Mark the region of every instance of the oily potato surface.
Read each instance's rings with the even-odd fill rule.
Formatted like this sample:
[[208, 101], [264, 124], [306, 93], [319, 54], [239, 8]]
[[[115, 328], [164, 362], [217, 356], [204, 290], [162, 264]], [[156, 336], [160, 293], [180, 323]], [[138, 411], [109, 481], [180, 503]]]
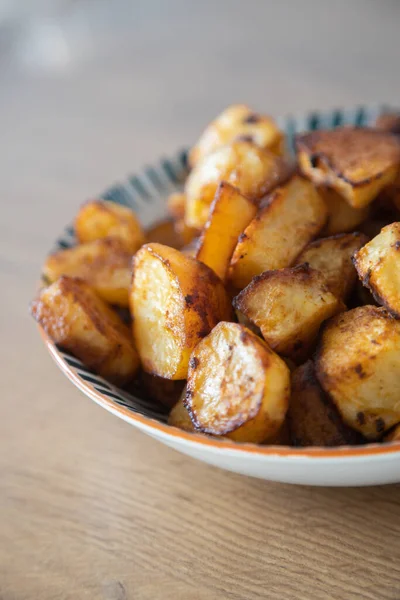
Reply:
[[313, 362], [310, 360], [293, 371], [291, 381], [291, 395], [287, 417], [290, 439], [291, 443], [295, 446], [337, 446], [361, 443], [362, 436], [344, 424], [336, 407], [323, 390], [316, 377]]
[[370, 213], [370, 206], [359, 208], [355, 208], [348, 203], [337, 191], [325, 186], [319, 186], [318, 191], [322, 197], [327, 207], [328, 213], [328, 220], [322, 232], [323, 236], [328, 236], [355, 231], [368, 217]]
[[216, 119], [209, 124], [194, 147], [191, 150], [189, 156], [189, 162], [192, 168], [202, 159], [220, 147], [237, 139], [248, 139], [258, 146], [269, 150], [276, 154], [282, 154], [284, 147], [284, 140], [283, 135], [275, 123], [272, 118], [256, 113], [246, 105], [242, 104], [238, 104], [230, 106], [221, 113]]
[[79, 278], [89, 284], [106, 302], [124, 307], [128, 307], [132, 255], [123, 242], [117, 238], [102, 238], [93, 241], [56, 252], [48, 257], [43, 267], [43, 275], [48, 282], [53, 283], [63, 275]]
[[279, 189], [273, 194], [251, 222], [240, 237], [232, 257], [230, 268], [230, 277], [233, 284], [237, 289], [242, 289], [256, 276], [267, 270], [280, 269], [291, 265], [299, 253], [317, 234], [325, 224], [327, 217], [327, 209], [321, 197], [316, 190], [312, 183], [301, 177], [294, 176], [287, 185]]
[[289, 370], [284, 362], [259, 338], [244, 326], [234, 323], [221, 322], [195, 348], [190, 358], [185, 405], [197, 430], [214, 435], [222, 435], [237, 441], [259, 443], [275, 435], [283, 424], [287, 409], [290, 390], [290, 379]]
[[147, 244], [142, 247], [135, 256], [133, 264], [133, 276], [130, 297], [130, 305], [133, 321], [133, 333], [144, 370], [152, 374], [169, 379], [186, 379], [189, 356], [196, 344], [221, 320], [231, 320], [232, 312], [230, 302], [222, 283], [210, 268], [176, 250], [160, 244]]
[[95, 372], [116, 384], [122, 385], [131, 380], [139, 368], [139, 357], [133, 345], [130, 331], [117, 314], [97, 295], [93, 289], [81, 280], [63, 276], [50, 286], [42, 290], [37, 298], [31, 305], [31, 313], [56, 344], [60, 345], [69, 351]]
[[311, 243], [303, 250], [297, 258], [296, 264], [308, 263], [310, 267], [319, 271], [323, 274], [329, 289], [335, 296], [344, 300], [348, 297], [357, 280], [357, 274], [352, 261], [353, 254], [363, 246], [367, 241], [367, 237], [361, 233], [352, 233], [348, 234], [340, 234], [326, 238], [322, 238]]
[[237, 243], [239, 235], [243, 232], [249, 223], [254, 217], [257, 211], [256, 203], [242, 195], [238, 189], [223, 181], [219, 186], [211, 206], [208, 219], [198, 243], [196, 258], [212, 268], [222, 281], [226, 280], [231, 258]]
[[346, 424], [360, 432], [369, 440], [376, 440], [381, 438], [384, 432], [400, 421], [400, 380], [398, 376], [400, 365], [400, 322], [392, 317], [385, 309], [372, 306], [362, 306], [338, 315], [328, 322], [322, 333], [316, 359], [316, 372], [321, 385], [334, 401]]
[[296, 136], [296, 144], [298, 161], [303, 173], [309, 177], [318, 185], [326, 185], [332, 187], [347, 200], [349, 204], [355, 208], [362, 208], [370, 204], [382, 189], [395, 180], [400, 164], [400, 140], [392, 133], [370, 128], [343, 127], [332, 130], [317, 131]]
[[296, 267], [272, 271], [266, 271], [253, 279], [251, 283], [234, 299], [234, 307], [251, 320], [261, 331], [263, 337], [273, 350], [297, 362], [307, 357], [314, 344], [321, 323], [344, 308], [340, 300], [331, 293], [322, 274], [307, 265], [303, 264]]
[[210, 206], [214, 198], [217, 188], [221, 181], [225, 181], [238, 188], [241, 193], [251, 199], [258, 200], [263, 197], [286, 178], [289, 172], [288, 167], [284, 161], [269, 151], [261, 148], [251, 142], [243, 140], [238, 140], [219, 148], [207, 156], [196, 165], [189, 174], [185, 186], [186, 203], [185, 208], [185, 223], [190, 227], [200, 229], [205, 225], [209, 215]]
[[112, 237], [117, 238], [126, 245], [127, 249], [133, 254], [144, 243], [145, 237], [140, 224], [134, 212], [129, 208], [111, 201], [99, 200], [91, 200], [82, 205], [75, 219], [75, 230], [76, 236], [80, 243], [84, 243], [107, 237]]
[[395, 317], [400, 318], [400, 222], [395, 222], [383, 228], [379, 234], [355, 253], [353, 259], [355, 267], [362, 282], [370, 291], [378, 303], [384, 305]]

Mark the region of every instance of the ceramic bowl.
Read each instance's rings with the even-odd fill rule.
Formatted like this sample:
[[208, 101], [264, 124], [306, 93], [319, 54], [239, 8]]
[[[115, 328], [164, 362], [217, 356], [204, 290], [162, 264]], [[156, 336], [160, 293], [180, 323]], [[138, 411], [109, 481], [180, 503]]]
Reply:
[[[400, 482], [400, 443], [375, 444], [353, 447], [321, 448], [305, 448], [244, 444], [214, 439], [198, 434], [188, 433], [167, 425], [167, 414], [164, 408], [140, 397], [134, 396], [112, 385], [86, 368], [79, 360], [63, 351], [52, 342], [44, 331], [40, 329], [43, 340], [56, 363], [68, 378], [86, 395], [110, 412], [163, 443], [197, 459], [227, 470], [268, 480], [298, 484], [329, 486], [349, 486], [370, 485]], [[146, 168], [141, 175], [131, 177], [107, 190], [100, 197], [130, 206], [136, 211], [145, 227], [165, 216], [165, 196], [174, 191], [180, 190], [186, 174], [186, 150], [172, 158], [162, 160], [154, 166]], [[279, 119], [279, 124], [287, 133], [290, 143], [297, 132], [333, 127], [346, 124], [365, 125], [372, 123], [384, 107], [357, 107], [349, 110], [336, 110], [322, 113], [316, 112], [302, 116]], [[69, 226], [55, 244], [56, 249], [68, 247], [75, 243], [73, 229]]]

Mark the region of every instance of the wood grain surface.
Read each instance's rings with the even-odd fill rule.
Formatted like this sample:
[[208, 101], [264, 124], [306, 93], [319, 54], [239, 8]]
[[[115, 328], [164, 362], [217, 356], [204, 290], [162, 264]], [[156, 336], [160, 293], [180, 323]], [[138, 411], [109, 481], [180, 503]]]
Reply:
[[238, 476], [198, 463], [167, 448], [109, 414], [79, 393], [59, 372], [45, 350], [27, 310], [44, 257], [55, 237], [82, 201], [129, 172], [194, 140], [208, 120], [229, 103], [242, 100], [274, 114], [376, 101], [400, 104], [400, 80], [398, 76], [400, 3], [393, 1], [286, 1], [274, 2], [227, 0], [195, 2], [150, 0], [136, 3], [119, 1], [65, 3], [39, 31], [50, 37], [51, 61], [44, 60], [36, 29], [9, 23], [0, 60], [1, 186], [0, 239], [0, 390], [0, 600], [65, 599], [144, 600], [267, 599], [278, 600], [398, 600], [400, 596], [400, 486], [359, 489], [323, 489], [275, 484]]

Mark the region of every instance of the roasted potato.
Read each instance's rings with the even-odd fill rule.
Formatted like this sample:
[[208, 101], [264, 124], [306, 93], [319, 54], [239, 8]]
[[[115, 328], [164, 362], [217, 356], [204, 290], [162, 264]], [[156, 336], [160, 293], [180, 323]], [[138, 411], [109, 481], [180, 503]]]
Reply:
[[318, 131], [299, 135], [296, 140], [296, 145], [299, 164], [304, 174], [311, 178], [318, 185], [327, 185], [333, 188], [347, 200], [349, 204], [355, 208], [362, 208], [368, 205], [378, 194], [383, 188], [395, 180], [400, 164], [400, 140], [393, 134], [375, 129], [345, 127], [327, 131]]
[[172, 409], [169, 415], [168, 420], [168, 424], [176, 427], [185, 431], [192, 432], [196, 431], [187, 409], [184, 403], [184, 399], [186, 395], [186, 387], [183, 393], [178, 401]]
[[133, 333], [144, 371], [173, 380], [186, 379], [189, 357], [196, 344], [221, 320], [229, 320], [233, 316], [228, 296], [221, 281], [210, 268], [176, 250], [160, 244], [149, 244], [143, 246], [135, 256], [133, 264], [133, 277], [130, 295], [130, 306], [133, 319]]
[[82, 205], [75, 219], [75, 234], [80, 243], [85, 243], [108, 237], [113, 237], [118, 239], [125, 243], [127, 249], [133, 254], [145, 241], [145, 237], [137, 217], [131, 209], [111, 201], [97, 200], [91, 200]]
[[295, 175], [286, 186], [277, 190], [260, 210], [257, 216], [253, 219], [240, 237], [232, 258], [230, 269], [230, 277], [233, 284], [237, 289], [241, 289], [247, 285], [253, 277], [267, 270], [274, 270], [290, 266], [301, 251], [317, 234], [325, 224], [327, 217], [327, 210], [325, 204], [311, 182]]
[[399, 442], [400, 440], [400, 425], [397, 425], [384, 436], [383, 441], [388, 442]]
[[41, 291], [38, 297], [31, 305], [31, 312], [34, 317], [56, 344], [60, 345], [77, 357], [86, 365], [105, 378], [116, 384], [121, 386], [133, 378], [139, 367], [139, 357], [133, 345], [129, 328], [124, 324], [120, 318], [95, 292], [91, 287], [81, 280], [63, 276], [54, 283]]
[[259, 327], [266, 342], [278, 353], [290, 358], [296, 362], [304, 360], [308, 355], [315, 341], [321, 323], [344, 308], [343, 303], [329, 291], [323, 275], [305, 264], [296, 267], [273, 271], [267, 271], [256, 277], [252, 281], [234, 300], [234, 307], [241, 312]]
[[270, 117], [260, 115], [251, 110], [248, 106], [242, 104], [240, 105], [233, 105], [224, 110], [216, 119], [209, 124], [197, 143], [190, 152], [189, 157], [189, 163], [193, 167], [206, 156], [213, 152], [218, 148], [237, 139], [247, 139], [263, 149], [267, 149], [276, 154], [282, 154], [284, 147], [284, 136], [275, 123]]
[[308, 263], [311, 268], [319, 270], [323, 274], [329, 289], [335, 296], [344, 300], [348, 297], [357, 280], [357, 274], [352, 262], [352, 255], [358, 250], [367, 242], [367, 238], [364, 234], [358, 233], [351, 233], [349, 234], [341, 234], [334, 236], [317, 240], [308, 245], [300, 254], [297, 259], [296, 264]]
[[259, 200], [285, 179], [289, 172], [287, 165], [283, 160], [267, 150], [262, 149], [253, 143], [243, 140], [239, 140], [219, 148], [207, 156], [196, 165], [188, 176], [185, 186], [186, 203], [185, 208], [185, 221], [188, 226], [199, 229], [205, 225], [209, 215], [210, 206], [214, 198], [217, 187], [222, 180], [237, 187], [242, 194], [252, 199]]
[[290, 377], [289, 370], [285, 364], [264, 342], [249, 330], [239, 324], [221, 322], [195, 347], [189, 362], [187, 389], [184, 403], [196, 428], [200, 431], [214, 435], [222, 435], [237, 441], [260, 443], [275, 435], [283, 424], [287, 408], [290, 388]]
[[178, 380], [176, 381], [160, 377], [141, 371], [139, 378], [139, 385], [147, 397], [160, 403], [168, 408], [172, 408], [179, 400], [186, 382], [185, 380]]
[[378, 117], [375, 123], [375, 127], [381, 130], [388, 131], [395, 134], [400, 134], [400, 114], [397, 112], [385, 112]]
[[372, 306], [363, 306], [338, 315], [327, 323], [322, 334], [316, 358], [316, 374], [322, 386], [334, 401], [346, 424], [360, 432], [370, 440], [377, 440], [389, 429], [400, 421], [400, 380], [398, 373], [400, 366], [400, 321], [394, 319], [386, 309]]
[[291, 386], [291, 395], [287, 417], [291, 444], [295, 446], [336, 446], [361, 443], [362, 439], [359, 434], [344, 424], [336, 407], [322, 389], [315, 375], [313, 362], [309, 360], [292, 373]]
[[129, 303], [129, 291], [131, 276], [131, 269], [132, 253], [126, 249], [125, 243], [117, 238], [102, 238], [94, 241], [56, 252], [48, 257], [43, 268], [43, 274], [47, 282], [52, 283], [63, 275], [80, 278], [92, 287], [102, 299], [112, 304], [127, 307]]
[[321, 233], [326, 236], [330, 236], [342, 233], [352, 232], [362, 223], [367, 219], [370, 213], [370, 206], [360, 208], [354, 208], [339, 194], [335, 190], [321, 185], [318, 190], [324, 201], [327, 207], [328, 213], [328, 220], [322, 232]]
[[177, 233], [174, 221], [167, 219], [154, 224], [154, 225], [146, 230], [146, 243], [160, 243], [177, 249], [181, 249], [184, 243], [179, 233]]
[[363, 283], [371, 292], [378, 303], [384, 305], [395, 317], [400, 318], [400, 223], [396, 222], [383, 228], [378, 235], [354, 254], [353, 261], [359, 277]]
[[243, 232], [249, 223], [254, 217], [257, 211], [256, 203], [242, 195], [238, 189], [223, 181], [217, 189], [215, 197], [211, 205], [209, 216], [199, 241], [196, 258], [211, 267], [221, 280], [225, 281], [233, 252], [237, 244], [239, 235]]
[[173, 193], [168, 197], [167, 202], [167, 210], [174, 220], [180, 220], [184, 218], [185, 210], [185, 205], [186, 201], [184, 193]]
[[181, 220], [176, 220], [174, 225], [176, 234], [181, 241], [182, 247], [189, 245], [194, 240], [199, 236], [199, 231], [195, 228], [189, 226], [185, 223], [184, 219], [179, 219]]

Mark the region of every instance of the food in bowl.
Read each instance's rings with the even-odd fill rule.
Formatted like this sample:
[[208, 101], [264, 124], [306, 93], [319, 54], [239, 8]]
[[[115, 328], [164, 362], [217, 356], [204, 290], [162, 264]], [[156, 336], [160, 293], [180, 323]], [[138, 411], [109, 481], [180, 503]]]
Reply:
[[[270, 117], [261, 116], [241, 105], [228, 108], [207, 129], [190, 154], [191, 170], [182, 191], [166, 200], [170, 218], [144, 231], [133, 211], [108, 201], [96, 200], [84, 204], [75, 219], [76, 246], [50, 256], [44, 266], [45, 284], [32, 305], [32, 314], [55, 343], [67, 349], [104, 378], [122, 387], [136, 384], [147, 395], [170, 409], [169, 424], [184, 430], [240, 442], [302, 446], [340, 446], [397, 440], [400, 432], [400, 407], [397, 371], [400, 361], [400, 281], [396, 274], [400, 265], [399, 206], [400, 141], [393, 127], [380, 121], [374, 129], [349, 127], [298, 136], [296, 165], [285, 152], [284, 136]], [[120, 310], [129, 307], [131, 324], [123, 323]]]

